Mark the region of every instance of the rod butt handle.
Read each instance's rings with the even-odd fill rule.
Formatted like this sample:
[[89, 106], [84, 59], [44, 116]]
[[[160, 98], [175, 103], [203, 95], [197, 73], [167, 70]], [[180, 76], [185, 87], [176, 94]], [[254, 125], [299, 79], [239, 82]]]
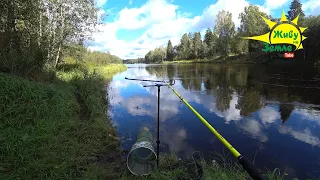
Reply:
[[258, 168], [251, 163], [248, 159], [242, 156], [239, 156], [238, 158], [239, 162], [242, 166], [254, 180], [265, 180], [261, 174]]

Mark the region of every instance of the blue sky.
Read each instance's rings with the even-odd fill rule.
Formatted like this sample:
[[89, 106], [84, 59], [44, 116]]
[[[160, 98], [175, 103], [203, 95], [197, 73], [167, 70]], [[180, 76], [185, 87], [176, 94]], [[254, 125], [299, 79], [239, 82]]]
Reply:
[[[176, 45], [184, 33], [199, 31], [203, 34], [206, 28], [213, 28], [216, 14], [223, 9], [232, 13], [233, 19], [236, 26], [240, 25], [239, 15], [247, 5], [252, 4], [257, 5], [261, 10], [275, 17], [280, 17], [283, 9], [286, 13], [292, 0], [199, 0], [195, 1], [187, 0], [95, 0], [96, 6], [100, 8], [99, 15], [108, 14], [103, 24], [98, 27], [99, 31], [93, 34], [93, 40], [88, 43], [88, 49], [103, 52], [110, 51], [110, 53], [118, 56], [124, 59], [142, 57], [150, 50], [162, 45], [166, 45], [169, 38]], [[303, 5], [303, 9], [307, 15], [320, 15], [320, 0], [299, 0]]]

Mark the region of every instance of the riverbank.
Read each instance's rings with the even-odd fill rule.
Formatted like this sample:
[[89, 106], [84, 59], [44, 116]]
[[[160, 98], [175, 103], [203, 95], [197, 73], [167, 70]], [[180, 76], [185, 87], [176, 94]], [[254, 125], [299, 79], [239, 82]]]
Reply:
[[227, 57], [217, 56], [209, 59], [209, 58], [200, 59], [182, 60], [167, 61], [163, 61], [162, 64], [166, 64], [187, 63], [223, 63], [242, 64], [253, 64], [258, 63], [252, 59], [255, 59], [255, 57], [248, 55], [230, 55]]
[[[164, 61], [160, 64], [178, 64], [199, 63], [215, 63], [234, 64], [282, 64], [291, 63], [292, 65], [292, 60], [284, 59], [285, 58], [279, 56], [279, 54], [274, 54], [269, 56], [268, 54], [260, 55], [257, 56], [253, 55], [248, 55], [242, 54], [244, 55], [230, 55], [226, 57], [217, 56], [210, 59], [206, 58], [202, 59], [180, 60], [168, 61]], [[298, 60], [293, 63], [305, 65], [319, 66], [320, 62], [316, 63], [307, 61], [307, 62]]]
[[0, 160], [0, 179], [106, 179], [118, 179], [120, 172], [120, 145], [114, 129], [105, 114], [107, 106], [105, 84], [115, 73], [125, 70], [126, 66], [119, 64], [95, 67], [94, 65], [78, 64], [66, 64], [59, 67], [57, 72], [43, 73], [33, 77], [24, 78], [8, 74], [0, 73], [0, 97], [1, 101], [0, 112], [1, 121], [0, 126]]

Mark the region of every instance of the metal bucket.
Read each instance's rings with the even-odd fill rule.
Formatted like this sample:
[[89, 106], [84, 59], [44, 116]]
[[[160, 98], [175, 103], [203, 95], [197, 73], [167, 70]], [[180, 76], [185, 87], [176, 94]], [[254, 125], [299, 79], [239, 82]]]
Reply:
[[135, 175], [146, 175], [150, 174], [155, 167], [156, 163], [157, 156], [154, 150], [153, 145], [153, 139], [152, 134], [148, 131], [149, 130], [145, 128], [138, 134], [136, 142], [132, 147], [128, 155], [127, 160], [127, 166], [130, 172]]

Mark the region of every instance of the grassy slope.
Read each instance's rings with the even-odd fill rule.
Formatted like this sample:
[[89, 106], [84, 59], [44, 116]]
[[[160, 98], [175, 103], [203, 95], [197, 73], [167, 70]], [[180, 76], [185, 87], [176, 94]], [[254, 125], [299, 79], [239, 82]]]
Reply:
[[[97, 73], [92, 73], [90, 69], [85, 73], [81, 70], [74, 70], [67, 72], [57, 72], [59, 79], [56, 79], [50, 83], [46, 82], [36, 82], [4, 74], [0, 74], [0, 142], [0, 179], [14, 179], [18, 178], [25, 179], [95, 179], [99, 178], [118, 179], [117, 167], [113, 162], [115, 156], [119, 156], [119, 142], [115, 136], [115, 132], [109, 121], [107, 121], [105, 113], [106, 105], [104, 85], [105, 85], [103, 77]], [[105, 71], [100, 71], [106, 77], [110, 77], [113, 73], [126, 68], [122, 65], [112, 65], [112, 72], [106, 67], [98, 67]]]

